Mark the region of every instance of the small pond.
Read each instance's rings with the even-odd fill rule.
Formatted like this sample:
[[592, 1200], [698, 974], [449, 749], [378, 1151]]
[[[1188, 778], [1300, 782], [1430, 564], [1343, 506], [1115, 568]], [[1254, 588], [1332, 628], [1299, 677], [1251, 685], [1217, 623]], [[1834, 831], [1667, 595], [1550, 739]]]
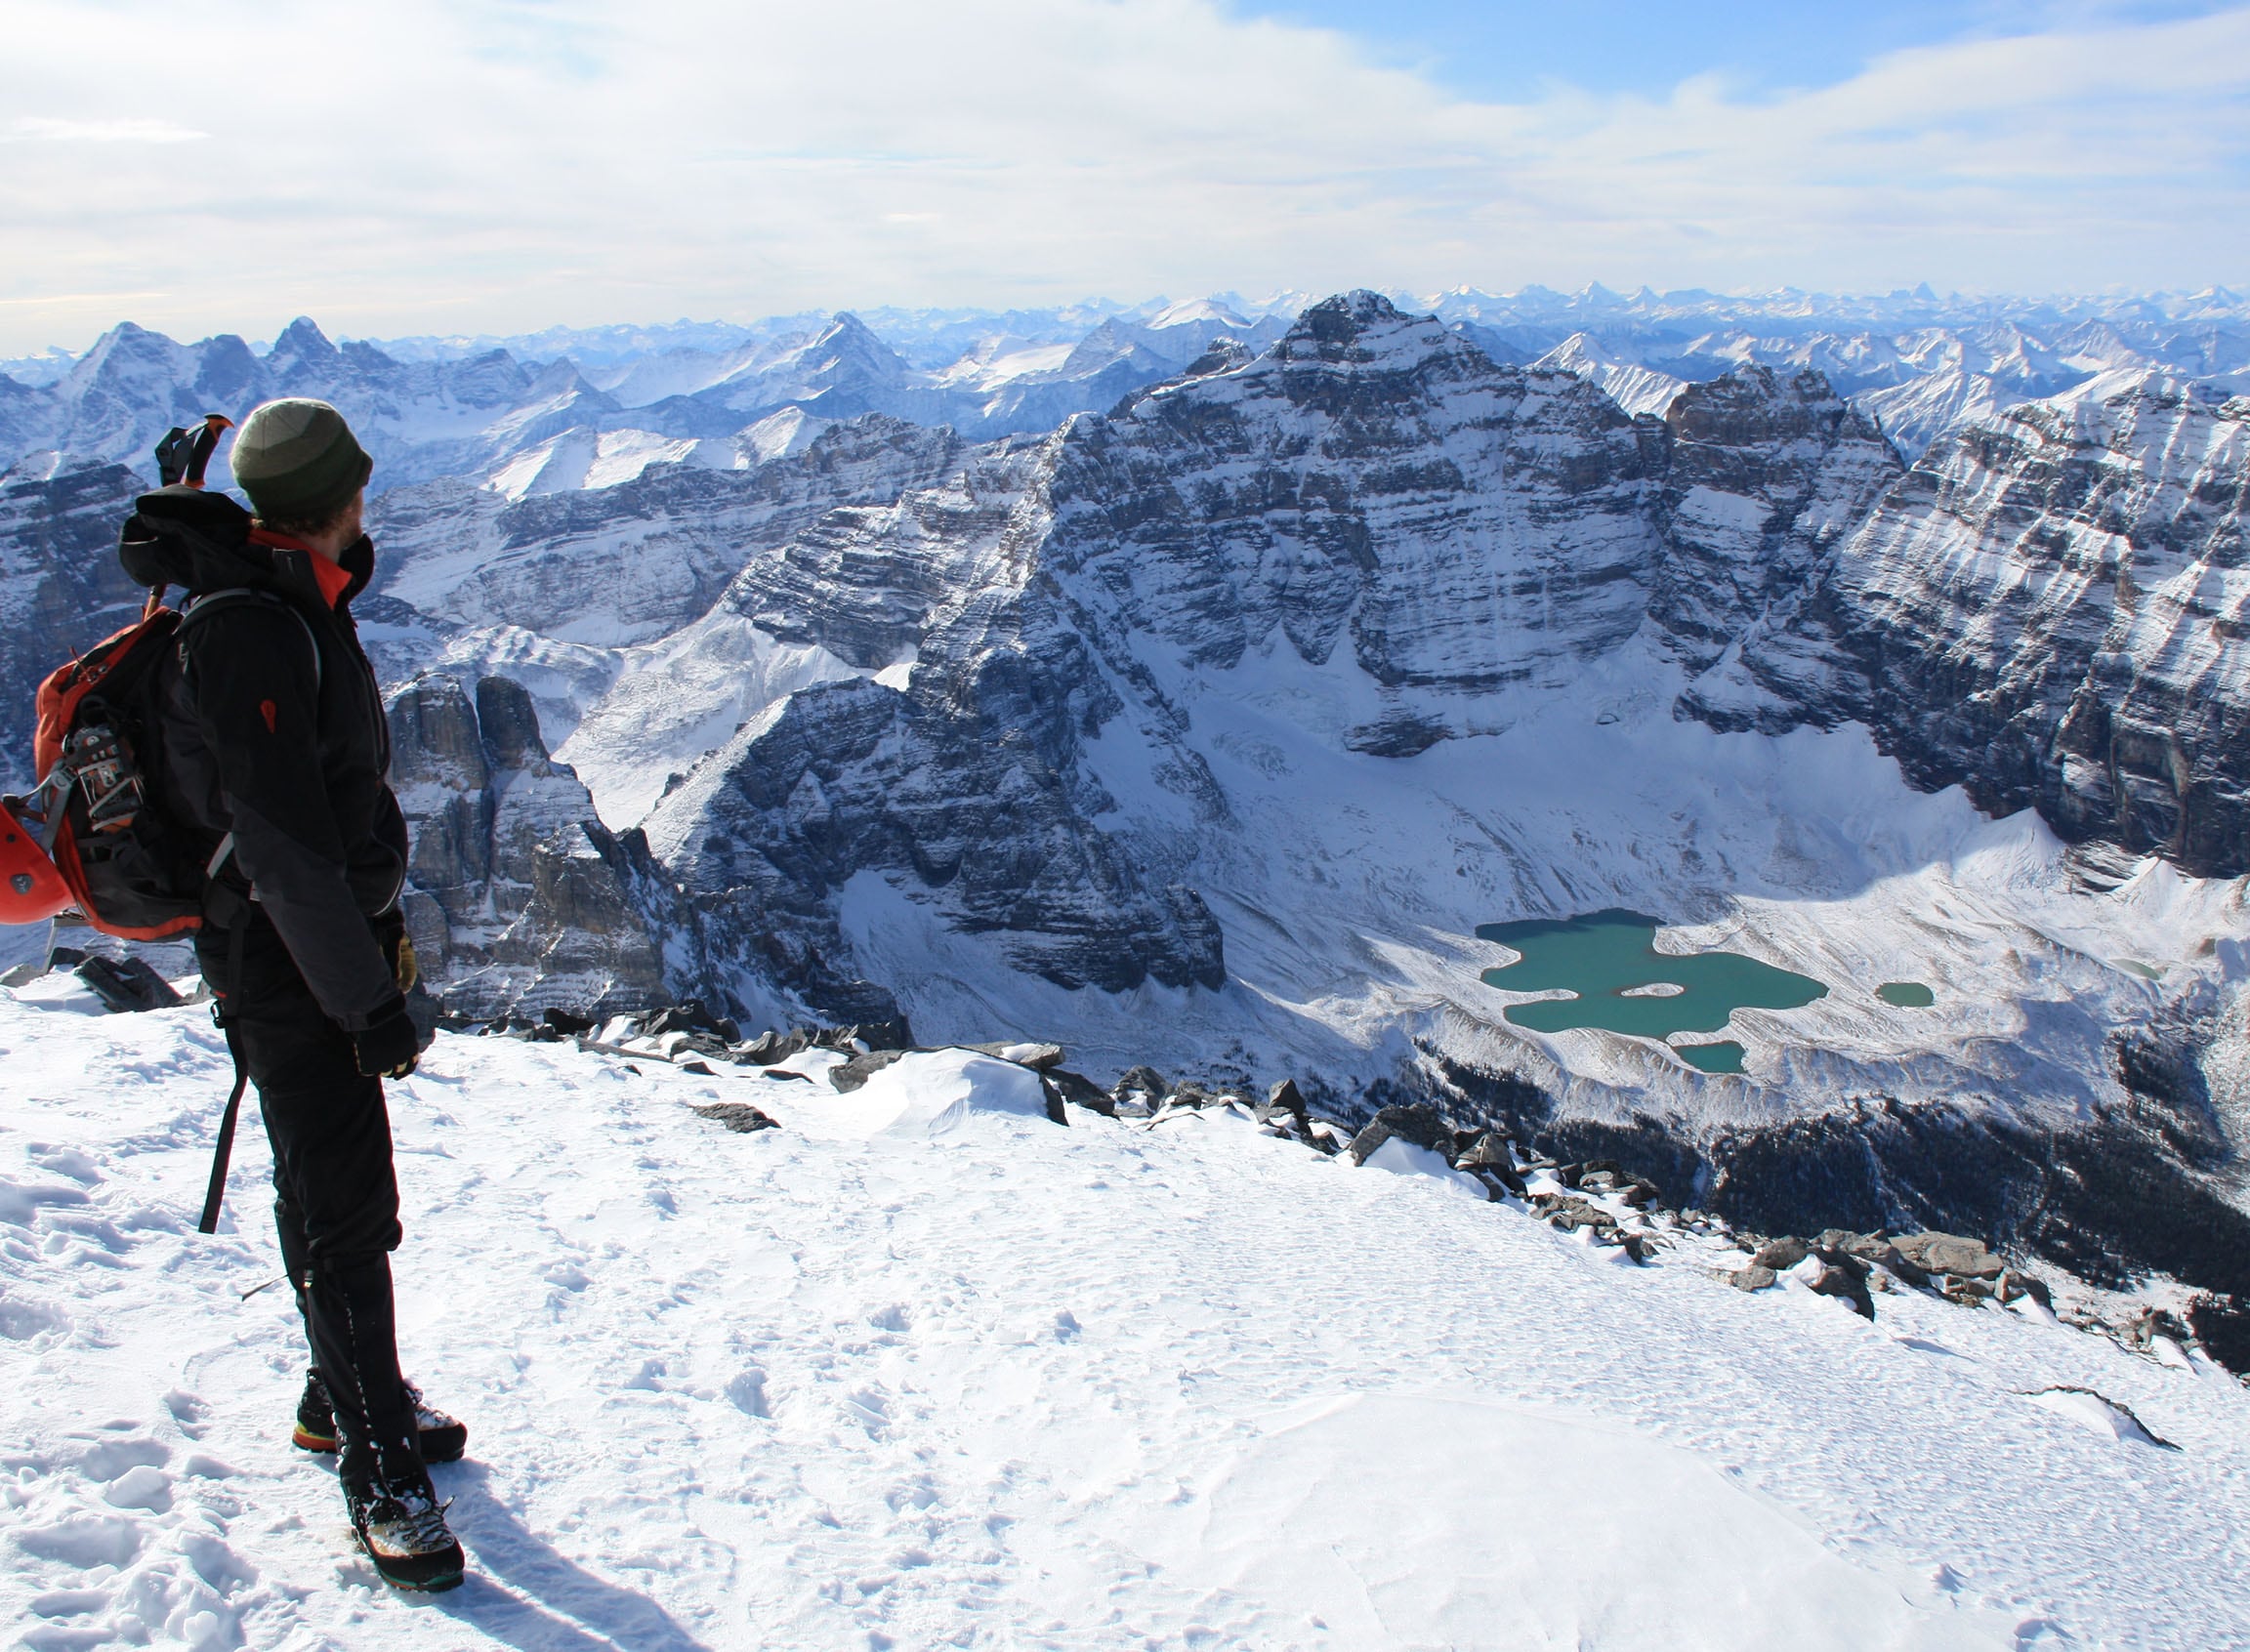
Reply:
[[[1825, 996], [1829, 988], [1818, 981], [1733, 952], [1716, 951], [1684, 956], [1660, 955], [1652, 945], [1661, 921], [1624, 910], [1609, 910], [1565, 920], [1538, 920], [1478, 927], [1476, 934], [1522, 954], [1517, 963], [1482, 972], [1484, 983], [1511, 992], [1569, 991], [1571, 998], [1512, 1005], [1504, 1012], [1510, 1022], [1542, 1032], [1590, 1027], [1661, 1041], [1676, 1033], [1713, 1033], [1725, 1029], [1736, 1009], [1795, 1010]], [[1675, 1048], [1673, 1053], [1707, 1072], [1741, 1072], [1743, 1046], [1728, 1041]]]
[[1672, 1053], [1688, 1064], [1706, 1072], [1723, 1073], [1740, 1073], [1744, 1071], [1745, 1048], [1738, 1042], [1729, 1040], [1693, 1045], [1675, 1046]]

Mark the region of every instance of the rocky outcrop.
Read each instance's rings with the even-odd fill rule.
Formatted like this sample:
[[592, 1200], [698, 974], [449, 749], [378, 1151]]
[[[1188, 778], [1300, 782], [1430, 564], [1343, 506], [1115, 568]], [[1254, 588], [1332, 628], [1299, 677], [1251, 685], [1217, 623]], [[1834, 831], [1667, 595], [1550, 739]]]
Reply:
[[2102, 840], [2209, 877], [2250, 872], [2250, 613], [2242, 519], [2250, 500], [2250, 398], [2222, 399], [2181, 382], [2144, 374], [2069, 398], [2026, 405], [1961, 434], [1897, 480], [1823, 564], [1803, 599], [1777, 607], [1687, 699], [1689, 711], [1725, 727], [1865, 722], [1918, 786], [1962, 785], [1989, 814], [2033, 807], [2067, 841]]
[[505, 1012], [535, 993], [540, 1006], [560, 1003], [588, 1013], [644, 1008], [666, 998], [663, 944], [645, 908], [652, 868], [643, 847], [602, 828], [585, 789], [567, 767], [549, 759], [528, 695], [509, 679], [484, 678], [471, 694], [452, 677], [423, 677], [389, 696], [394, 784], [408, 818], [413, 847], [403, 905], [422, 969], [450, 1011], [479, 1014]]

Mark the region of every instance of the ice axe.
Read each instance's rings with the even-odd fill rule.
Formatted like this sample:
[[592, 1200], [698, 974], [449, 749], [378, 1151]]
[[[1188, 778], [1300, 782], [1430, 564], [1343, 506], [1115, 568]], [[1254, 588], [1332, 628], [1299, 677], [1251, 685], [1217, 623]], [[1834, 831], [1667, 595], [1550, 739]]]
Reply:
[[154, 448], [161, 483], [166, 486], [183, 485], [194, 489], [203, 488], [206, 468], [223, 431], [232, 427], [233, 422], [223, 414], [207, 413], [200, 425], [191, 430], [175, 426]]

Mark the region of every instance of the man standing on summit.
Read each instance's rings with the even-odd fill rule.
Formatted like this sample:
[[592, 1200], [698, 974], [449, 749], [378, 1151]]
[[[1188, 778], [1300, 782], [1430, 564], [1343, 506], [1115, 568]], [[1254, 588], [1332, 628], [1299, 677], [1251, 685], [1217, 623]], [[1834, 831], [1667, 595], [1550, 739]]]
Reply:
[[237, 1058], [257, 1088], [273, 1157], [280, 1250], [301, 1309], [312, 1357], [294, 1440], [312, 1451], [333, 1450], [356, 1538], [386, 1580], [409, 1589], [443, 1590], [461, 1582], [463, 1560], [424, 1465], [460, 1457], [467, 1430], [425, 1406], [398, 1369], [389, 1254], [402, 1237], [383, 1080], [411, 1073], [421, 1045], [403, 997], [415, 977], [398, 904], [408, 846], [402, 815], [386, 780], [390, 755], [385, 710], [349, 608], [371, 575], [373, 550], [360, 521], [371, 463], [335, 408], [314, 399], [281, 399], [257, 407], [238, 432], [231, 465], [256, 517], [223, 495], [176, 485], [142, 497], [124, 531], [119, 558], [140, 584], [186, 588], [178, 686], [166, 703], [160, 782], [174, 810], [205, 831], [213, 851], [197, 957]]

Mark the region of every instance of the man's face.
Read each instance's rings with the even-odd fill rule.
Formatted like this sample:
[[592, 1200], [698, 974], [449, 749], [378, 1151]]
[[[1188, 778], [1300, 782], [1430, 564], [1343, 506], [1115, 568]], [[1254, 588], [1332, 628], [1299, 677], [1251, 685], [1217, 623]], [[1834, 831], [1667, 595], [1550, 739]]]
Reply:
[[365, 491], [363, 486], [351, 501], [339, 525], [340, 548], [348, 548], [359, 539], [364, 531], [362, 521], [365, 497]]

